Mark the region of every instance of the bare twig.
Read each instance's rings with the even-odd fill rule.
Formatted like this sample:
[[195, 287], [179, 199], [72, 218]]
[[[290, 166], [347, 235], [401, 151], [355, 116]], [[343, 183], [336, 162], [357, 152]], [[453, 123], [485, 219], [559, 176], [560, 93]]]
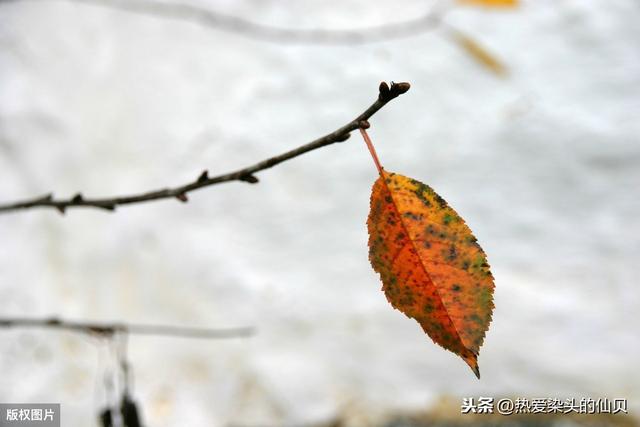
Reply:
[[253, 335], [255, 331], [250, 327], [219, 329], [196, 328], [160, 325], [148, 325], [124, 323], [99, 323], [68, 321], [53, 317], [46, 319], [22, 318], [0, 318], [0, 328], [11, 328], [15, 327], [28, 328], [49, 328], [66, 330], [93, 335], [111, 336], [117, 333], [124, 333], [142, 335], [150, 335], [191, 338], [214, 339], [246, 337]]
[[74, 207], [86, 207], [97, 208], [112, 211], [118, 206], [169, 198], [175, 198], [183, 202], [188, 202], [187, 194], [195, 190], [217, 184], [234, 181], [242, 181], [250, 183], [257, 183], [258, 179], [254, 173], [264, 170], [313, 150], [338, 142], [342, 142], [349, 138], [351, 132], [361, 127], [361, 122], [365, 122], [390, 101], [410, 89], [409, 83], [391, 83], [390, 88], [386, 83], [382, 82], [379, 87], [378, 99], [360, 115], [342, 127], [324, 136], [297, 148], [247, 167], [226, 174], [210, 177], [205, 169], [194, 181], [176, 187], [160, 189], [138, 194], [108, 198], [85, 198], [80, 192], [68, 199], [55, 199], [52, 194], [21, 201], [4, 204], [0, 205], [0, 213], [39, 207], [56, 208], [60, 213], [64, 213], [66, 209]]
[[[195, 23], [204, 27], [232, 33], [245, 37], [261, 41], [290, 44], [347, 45], [371, 43], [413, 36], [429, 31], [437, 27], [444, 9], [437, 3], [421, 16], [410, 20], [355, 30], [289, 29], [260, 24], [241, 18], [217, 12], [195, 5], [144, 0], [69, 0], [76, 3], [93, 5], [133, 13]], [[0, 0], [0, 3], [6, 3], [35, 0]]]

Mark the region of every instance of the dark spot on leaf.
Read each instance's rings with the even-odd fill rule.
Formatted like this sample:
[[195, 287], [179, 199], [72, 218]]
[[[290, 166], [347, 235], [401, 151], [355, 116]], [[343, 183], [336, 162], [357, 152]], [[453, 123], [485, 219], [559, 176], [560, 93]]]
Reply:
[[445, 213], [443, 217], [443, 221], [444, 225], [449, 225], [455, 218], [454, 216], [449, 213]]
[[413, 219], [411, 220], [418, 221], [422, 219], [422, 215], [420, 214], [416, 215], [415, 213], [411, 212], [405, 212], [404, 214], [403, 212], [403, 217]]
[[456, 259], [458, 255], [456, 249], [455, 245], [451, 245], [449, 248], [446, 258], [448, 261], [452, 261]]
[[421, 188], [419, 186], [418, 189], [414, 190], [414, 193], [423, 204], [427, 207], [431, 207], [431, 203], [429, 199], [425, 197], [425, 196]]
[[452, 285], [451, 289], [456, 292], [460, 291], [461, 287], [459, 284], [455, 284], [453, 285]]
[[433, 192], [434, 197], [440, 206], [441, 208], [445, 208], [447, 205], [446, 201], [439, 195], [437, 193]]

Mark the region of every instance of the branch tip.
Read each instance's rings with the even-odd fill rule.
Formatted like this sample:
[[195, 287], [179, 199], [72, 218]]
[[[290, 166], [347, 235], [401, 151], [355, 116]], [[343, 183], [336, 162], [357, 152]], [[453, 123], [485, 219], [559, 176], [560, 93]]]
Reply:
[[378, 99], [383, 102], [387, 102], [395, 98], [400, 95], [406, 93], [410, 89], [410, 85], [408, 82], [404, 82], [396, 83], [392, 81], [390, 87], [388, 86], [386, 82], [381, 82], [379, 89], [379, 95]]
[[184, 203], [188, 202], [189, 199], [188, 198], [186, 193], [180, 193], [175, 196], [178, 200]]
[[391, 94], [395, 97], [402, 94], [406, 93], [410, 88], [410, 83], [406, 82], [404, 82], [396, 83], [392, 82], [390, 90]]

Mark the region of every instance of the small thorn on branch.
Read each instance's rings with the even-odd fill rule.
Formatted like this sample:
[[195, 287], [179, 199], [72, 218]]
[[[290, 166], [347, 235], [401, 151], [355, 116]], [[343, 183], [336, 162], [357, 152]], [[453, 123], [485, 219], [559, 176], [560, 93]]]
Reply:
[[200, 183], [207, 181], [209, 179], [208, 172], [207, 170], [204, 170], [199, 176], [197, 179], [197, 182]]
[[188, 198], [186, 193], [180, 193], [175, 196], [177, 199], [184, 203], [188, 202]]
[[253, 184], [255, 184], [259, 182], [259, 179], [255, 176], [251, 174], [247, 174], [249, 175], [242, 175], [239, 179], [242, 181], [247, 182]]
[[72, 203], [81, 203], [83, 201], [83, 197], [81, 193], [77, 193], [71, 200]]
[[99, 203], [97, 203], [96, 202], [95, 207], [106, 210], [111, 211], [115, 211], [117, 205], [113, 203], [103, 202]]
[[59, 211], [60, 214], [64, 215], [66, 209], [64, 205], [58, 205], [60, 204], [56, 205], [55, 204], [55, 208]]

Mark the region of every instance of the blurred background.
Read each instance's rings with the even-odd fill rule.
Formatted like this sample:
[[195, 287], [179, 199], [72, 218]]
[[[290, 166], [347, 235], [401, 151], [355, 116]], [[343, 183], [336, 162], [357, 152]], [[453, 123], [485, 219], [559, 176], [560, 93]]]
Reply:
[[[192, 193], [188, 205], [169, 200], [124, 207], [114, 213], [73, 208], [63, 216], [49, 208], [0, 215], [0, 316], [167, 324], [211, 328], [254, 326], [254, 337], [214, 340], [130, 336], [127, 355], [133, 372], [132, 394], [148, 426], [231, 426], [414, 425], [405, 417], [457, 416], [460, 423], [490, 421], [459, 415], [462, 398], [483, 396], [519, 398], [627, 398], [630, 415], [640, 410], [638, 261], [640, 257], [640, 55], [640, 4], [634, 0], [529, 0], [508, 8], [413, 0], [361, 1], [184, 0], [190, 8], [165, 7], [166, 3], [108, 0], [17, 0], [0, 2], [0, 204], [52, 192], [61, 197], [129, 194], [188, 182], [206, 168], [213, 175], [244, 167], [333, 131], [361, 113], [376, 98], [379, 81], [409, 81], [413, 88], [372, 117], [370, 133], [384, 167], [430, 184], [465, 218], [488, 255], [496, 281], [494, 317], [478, 360], [483, 377], [479, 382], [460, 358], [433, 344], [416, 323], [388, 305], [378, 277], [369, 264], [366, 227], [370, 190], [377, 173], [360, 136], [307, 154], [258, 174], [260, 184], [228, 183]], [[0, 402], [61, 402], [64, 427], [97, 425], [97, 413], [117, 395], [113, 342], [70, 332], [0, 328]], [[634, 425], [635, 420], [618, 414], [607, 419], [560, 417], [551, 424]], [[391, 32], [375, 28], [396, 23]], [[506, 416], [491, 422], [515, 422]]]

